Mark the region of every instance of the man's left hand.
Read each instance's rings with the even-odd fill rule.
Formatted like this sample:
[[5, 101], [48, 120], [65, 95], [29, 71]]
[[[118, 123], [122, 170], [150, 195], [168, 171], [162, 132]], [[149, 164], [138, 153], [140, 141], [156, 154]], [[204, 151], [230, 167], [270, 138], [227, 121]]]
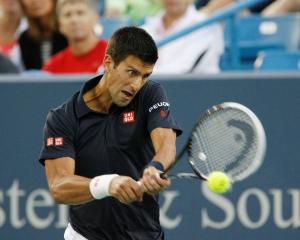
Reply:
[[160, 192], [170, 186], [171, 183], [170, 179], [164, 179], [160, 177], [161, 171], [152, 166], [150, 166], [146, 168], [143, 173], [143, 177], [138, 181], [143, 185], [144, 188], [144, 191], [150, 194], [156, 194]]

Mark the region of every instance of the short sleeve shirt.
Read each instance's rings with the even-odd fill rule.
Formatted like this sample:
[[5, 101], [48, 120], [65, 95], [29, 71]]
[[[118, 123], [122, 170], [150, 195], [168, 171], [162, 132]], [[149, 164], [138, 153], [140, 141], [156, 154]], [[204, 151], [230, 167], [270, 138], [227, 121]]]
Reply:
[[70, 47], [69, 47], [59, 52], [50, 58], [43, 67], [43, 70], [48, 72], [57, 74], [74, 73], [96, 73], [102, 65], [107, 45], [107, 42], [104, 40], [99, 40], [97, 44], [91, 49], [87, 52], [83, 54], [79, 55], [74, 55]]
[[[171, 107], [164, 90], [160, 84], [149, 80], [142, 88], [128, 105], [124, 107], [112, 106], [107, 114], [96, 112], [88, 108], [83, 99], [83, 94], [97, 85], [101, 79], [101, 75], [85, 83], [81, 90], [59, 107], [49, 112], [44, 129], [44, 143], [39, 160], [43, 165], [45, 159], [53, 159], [63, 157], [72, 157], [75, 161], [75, 174], [91, 178], [99, 175], [115, 173], [121, 175], [129, 176], [136, 180], [140, 178], [143, 169], [151, 160], [154, 155], [154, 150], [150, 136], [151, 131], [158, 127], [175, 129], [177, 135], [181, 134], [181, 130], [171, 113]], [[70, 207], [70, 220], [74, 229], [88, 239], [120, 239], [157, 239], [162, 232], [159, 222], [159, 215], [158, 196], [145, 194], [142, 202], [137, 202], [127, 205], [123, 204], [111, 197], [106, 198]]]

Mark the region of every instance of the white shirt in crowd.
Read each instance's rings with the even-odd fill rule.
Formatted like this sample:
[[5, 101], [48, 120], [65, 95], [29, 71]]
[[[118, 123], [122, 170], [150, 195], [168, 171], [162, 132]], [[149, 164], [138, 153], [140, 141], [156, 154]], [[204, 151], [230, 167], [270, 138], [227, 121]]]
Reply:
[[[224, 38], [221, 24], [217, 23], [216, 24], [212, 24], [202, 28], [159, 48], [159, 58], [154, 69], [154, 73], [159, 74], [194, 73], [216, 73], [220, 71], [219, 64], [220, 57], [223, 52], [224, 46]], [[192, 5], [188, 7], [185, 15], [176, 21], [169, 29], [165, 29], [163, 21], [164, 12], [152, 17], [147, 18], [144, 25], [142, 26], [153, 38], [156, 42], [171, 34], [179, 31], [207, 18], [207, 16], [197, 11], [195, 7]], [[203, 55], [197, 65], [197, 60], [202, 54]]]

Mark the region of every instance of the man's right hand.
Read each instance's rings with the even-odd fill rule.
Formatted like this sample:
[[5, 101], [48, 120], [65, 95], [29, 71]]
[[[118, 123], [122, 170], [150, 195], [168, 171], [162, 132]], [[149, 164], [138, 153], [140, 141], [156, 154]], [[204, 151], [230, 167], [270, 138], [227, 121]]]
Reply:
[[109, 192], [112, 197], [114, 197], [124, 204], [129, 204], [135, 201], [140, 201], [140, 203], [143, 199], [143, 195], [144, 191], [143, 186], [136, 181], [130, 177], [124, 176], [118, 176], [113, 179], [110, 184], [109, 188]]

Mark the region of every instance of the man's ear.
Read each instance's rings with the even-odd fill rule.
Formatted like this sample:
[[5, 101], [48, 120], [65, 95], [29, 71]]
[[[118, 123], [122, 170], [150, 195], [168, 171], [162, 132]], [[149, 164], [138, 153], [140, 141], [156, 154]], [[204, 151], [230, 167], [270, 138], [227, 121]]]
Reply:
[[110, 72], [112, 70], [114, 66], [114, 62], [110, 55], [106, 54], [105, 55], [103, 61], [103, 65], [105, 72]]

